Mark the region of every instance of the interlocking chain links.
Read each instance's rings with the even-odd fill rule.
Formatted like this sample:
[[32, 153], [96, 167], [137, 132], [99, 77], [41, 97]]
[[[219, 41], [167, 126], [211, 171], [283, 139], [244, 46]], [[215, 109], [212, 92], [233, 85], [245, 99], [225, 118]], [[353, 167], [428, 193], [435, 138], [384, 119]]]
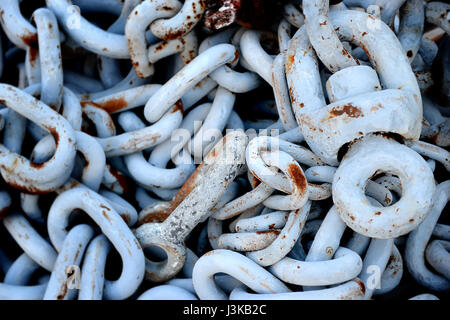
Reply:
[[130, 55], [128, 49], [125, 36], [123, 35], [105, 31], [92, 23], [86, 20], [83, 16], [78, 13], [76, 18], [78, 19], [76, 27], [72, 27], [69, 22], [70, 22], [73, 14], [73, 5], [71, 1], [61, 0], [47, 0], [46, 3], [48, 8], [53, 11], [64, 30], [79, 45], [97, 54], [106, 56], [117, 59], [128, 59]]
[[177, 14], [169, 19], [159, 19], [153, 23], [150, 28], [151, 32], [157, 37], [164, 40], [169, 40], [182, 37], [193, 29], [203, 16], [204, 11], [206, 10], [207, 4], [207, 0], [186, 0]]
[[448, 279], [450, 279], [450, 271], [448, 267], [450, 260], [450, 256], [448, 252], [450, 249], [450, 242], [443, 240], [432, 240], [426, 250], [426, 258], [428, 263], [437, 271]]
[[4, 104], [28, 119], [34, 122], [49, 132], [55, 140], [57, 146], [54, 155], [47, 161], [41, 164], [33, 164], [27, 159], [10, 151], [0, 144], [0, 155], [1, 171], [2, 175], [7, 182], [15, 187], [31, 193], [47, 193], [52, 191], [61, 186], [69, 177], [74, 164], [76, 139], [74, 132], [68, 121], [56, 112], [46, 105], [28, 94], [14, 87], [4, 84], [0, 84], [0, 96]]
[[[223, 65], [209, 74], [210, 78], [217, 82], [220, 86], [225, 88], [232, 92], [241, 93], [251, 91], [260, 86], [261, 82], [257, 74], [253, 72], [237, 72], [227, 65]], [[233, 28], [221, 32], [217, 34], [204, 39], [200, 45], [199, 52], [200, 53], [211, 47], [220, 43], [227, 43], [233, 35], [232, 44], [235, 38], [239, 35], [239, 30], [238, 32]], [[237, 63], [239, 61], [233, 61], [233, 63]]]
[[227, 63], [231, 63], [238, 58], [237, 52], [234, 46], [229, 44], [220, 44], [204, 51], [199, 55], [162, 86], [146, 103], [144, 111], [144, 115], [149, 122], [155, 122], [174, 104], [190, 89], [203, 79], [210, 73], [219, 67]]
[[[355, 143], [344, 157], [333, 179], [333, 201], [343, 220], [348, 226], [357, 232], [370, 237], [383, 239], [394, 238], [408, 233], [414, 229], [425, 219], [432, 205], [432, 198], [435, 188], [435, 184], [432, 171], [422, 157], [412, 150], [390, 139], [380, 136], [369, 136]], [[400, 200], [391, 206], [383, 208], [371, 206], [363, 196], [365, 183], [377, 170], [389, 172], [399, 177], [402, 187], [402, 194]]]
[[273, 63], [273, 59], [262, 47], [260, 42], [265, 33], [252, 30], [246, 30], [242, 35], [240, 42], [241, 52], [243, 57], [248, 64], [252, 70], [258, 74], [268, 83], [272, 86], [272, 75], [271, 68]]
[[[341, 146], [371, 132], [392, 132], [402, 135], [405, 139], [415, 140], [419, 138], [421, 127], [422, 110], [420, 92], [416, 80], [406, 57], [395, 35], [386, 24], [380, 23], [380, 27], [376, 29], [367, 27], [367, 23], [371, 18], [365, 13], [349, 11], [335, 11], [330, 14], [331, 20], [344, 38], [351, 39], [368, 50], [371, 60], [378, 71], [381, 82], [386, 90], [380, 90], [380, 85], [375, 82], [375, 86], [365, 94], [360, 93], [369, 82], [360, 81], [354, 97], [351, 91], [342, 90], [336, 101], [326, 106], [324, 98], [315, 55], [310, 46], [305, 29], [299, 29], [291, 42], [286, 61], [287, 79], [291, 94], [292, 105], [298, 121], [306, 140], [313, 151], [329, 163], [333, 165], [337, 164], [337, 153]], [[354, 68], [355, 72], [351, 73], [345, 69], [334, 75], [336, 80], [330, 77], [329, 84], [338, 87], [346, 87], [342, 80], [357, 76], [363, 65], [349, 68]], [[384, 120], [394, 114], [398, 114], [395, 119], [403, 118], [401, 122]], [[302, 81], [307, 81], [300, 90], [298, 79], [303, 76]], [[389, 58], [384, 52], [389, 47]], [[358, 83], [351, 80], [352, 85]]]
[[181, 8], [181, 3], [176, 0], [166, 1], [161, 0], [157, 1], [144, 1], [135, 7], [128, 17], [125, 29], [125, 34], [132, 62], [137, 75], [142, 78], [145, 78], [153, 74], [154, 70], [153, 66], [148, 60], [149, 51], [147, 46], [147, 42], [145, 36], [145, 31], [152, 22], [158, 19], [172, 16]]
[[37, 28], [37, 32], [36, 43], [31, 43], [26, 49], [25, 69], [26, 69], [28, 84], [42, 83], [41, 97], [41, 101], [45, 103], [54, 109], [59, 110], [62, 101], [63, 87], [63, 79], [62, 60], [60, 40], [60, 35], [56, 18], [51, 10], [40, 8], [35, 11], [32, 16]]
[[[245, 162], [244, 154], [247, 136], [242, 132], [236, 131], [225, 136], [208, 155], [203, 162], [197, 169], [195, 175], [201, 176], [200, 180], [192, 185], [189, 193], [162, 224], [148, 223], [141, 226], [135, 232], [136, 236], [143, 247], [158, 246], [164, 249], [168, 257], [164, 264], [156, 264], [147, 259], [146, 268], [146, 277], [154, 281], [165, 281], [174, 276], [182, 267], [186, 258], [186, 251], [184, 240], [196, 225], [203, 219], [211, 214], [210, 210], [218, 200], [228, 186], [240, 172]], [[184, 191], [180, 190], [179, 194]]]
[[64, 240], [67, 236], [67, 232], [65, 229], [69, 223], [69, 216], [73, 209], [79, 208], [86, 212], [100, 227], [102, 231], [119, 253], [121, 256], [123, 265], [122, 272], [118, 280], [112, 281], [105, 281], [104, 296], [107, 299], [124, 299], [133, 294], [143, 279], [144, 275], [145, 262], [142, 248], [125, 222], [108, 201], [98, 194], [86, 187], [80, 185], [61, 193], [54, 201], [48, 215], [48, 226], [50, 239], [55, 247], [60, 251], [64, 246]]
[[359, 61], [352, 56], [344, 47], [339, 39], [334, 27], [328, 17], [329, 7], [329, 0], [303, 0], [303, 9], [305, 16], [305, 20], [306, 30], [311, 43], [320, 59], [330, 71], [334, 73], [347, 67], [359, 65]]
[[[193, 282], [197, 295], [202, 299], [213, 299], [222, 300], [227, 298], [224, 292], [215, 284], [213, 276], [214, 274], [223, 272], [228, 274], [239, 280], [254, 291], [258, 293], [281, 293], [290, 291], [283, 283], [263, 268], [259, 266], [254, 262], [237, 253], [227, 250], [222, 250], [218, 249], [210, 252], [198, 260], [194, 267], [193, 276]], [[226, 259], [227, 263], [222, 263]]]
[[65, 268], [72, 266], [79, 266], [85, 250], [88, 243], [91, 239], [94, 233], [93, 229], [89, 225], [80, 224], [71, 229], [65, 238], [61, 249], [56, 260], [44, 297], [44, 300], [60, 300], [73, 299], [73, 297], [76, 293], [76, 290], [69, 290], [72, 288], [68, 288], [68, 275]]
[[[184, 158], [182, 155], [177, 158], [179, 162], [176, 168], [170, 169], [161, 168], [147, 161], [142, 152], [137, 152], [124, 157], [124, 162], [130, 174], [140, 185], [149, 189], [153, 187], [162, 188], [164, 189], [177, 188], [182, 186], [195, 169], [195, 166], [191, 158], [187, 154]], [[128, 112], [120, 113], [119, 122], [125, 131], [132, 131], [141, 128], [145, 126], [135, 113]]]
[[405, 259], [408, 270], [416, 280], [424, 286], [435, 291], [448, 291], [450, 286], [450, 280], [429, 270], [425, 263], [424, 256], [426, 247], [441, 213], [448, 201], [450, 192], [450, 181], [447, 180], [437, 186], [433, 198], [432, 207], [429, 214], [420, 226], [411, 232], [407, 239], [405, 251]]

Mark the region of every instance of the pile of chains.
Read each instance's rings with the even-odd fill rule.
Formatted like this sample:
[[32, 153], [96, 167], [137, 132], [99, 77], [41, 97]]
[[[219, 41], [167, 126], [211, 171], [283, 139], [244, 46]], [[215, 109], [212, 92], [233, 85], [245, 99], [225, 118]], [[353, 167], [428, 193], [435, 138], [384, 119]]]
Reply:
[[0, 52], [0, 278], [0, 299], [189, 299], [444, 299], [450, 290], [450, 229], [446, 207], [450, 194], [450, 61], [450, 5], [445, 2], [416, 0], [273, 1], [257, 0], [57, 0], [0, 0], [1, 43]]

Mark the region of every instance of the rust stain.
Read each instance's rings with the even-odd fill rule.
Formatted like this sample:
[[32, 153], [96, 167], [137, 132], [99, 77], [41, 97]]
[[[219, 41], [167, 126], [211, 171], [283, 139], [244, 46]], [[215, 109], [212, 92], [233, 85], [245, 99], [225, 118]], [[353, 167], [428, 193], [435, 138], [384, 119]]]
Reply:
[[227, 64], [231, 66], [237, 62], [239, 58], [239, 52], [236, 50], [235, 49], [234, 58], [230, 63]]
[[10, 207], [8, 206], [6, 207], [5, 207], [1, 210], [0, 211], [0, 220], [4, 218], [7, 214], [9, 210]]
[[175, 106], [171, 112], [172, 113], [177, 113], [175, 112], [180, 111], [182, 115], [183, 113], [184, 115], [184, 110], [182, 101], [181, 100], [180, 98], [175, 104]]
[[24, 36], [21, 38], [24, 43], [28, 46], [37, 49], [38, 47], [38, 37], [37, 33], [32, 33], [34, 34]]
[[292, 178], [294, 183], [303, 194], [306, 190], [307, 186], [307, 181], [300, 167], [295, 164], [289, 164], [287, 171], [288, 173]]
[[30, 162], [30, 166], [36, 169], [40, 169], [44, 167], [45, 166], [45, 162], [43, 163], [38, 163]]
[[123, 190], [123, 193], [127, 193], [129, 188], [126, 176], [119, 171], [113, 167], [110, 166], [109, 170], [111, 174], [115, 177], [117, 181]]
[[59, 135], [56, 129], [52, 127], [46, 127], [46, 128], [50, 133], [54, 137], [56, 146], [58, 146], [59, 142]]
[[102, 210], [102, 215], [110, 222], [112, 222], [111, 218], [107, 213], [106, 211]]
[[365, 291], [366, 292], [364, 283], [360, 280], [358, 279], [353, 280], [359, 285], [362, 293], [363, 294], [365, 295]]
[[[185, 31], [181, 29], [182, 30], [174, 31], [171, 29], [167, 34], [166, 33], [162, 39], [167, 41], [168, 40], [173, 40], [179, 38], [180, 38], [184, 35]], [[187, 24], [190, 25], [188, 24], [193, 23], [191, 22]]]
[[[128, 104], [126, 100], [122, 97], [121, 98], [117, 98], [108, 100], [105, 102], [99, 103], [94, 105], [104, 110], [109, 113], [113, 113], [118, 111], [128, 106]], [[82, 102], [82, 105], [87, 103], [86, 102]]]
[[121, 218], [123, 219], [126, 224], [128, 224], [130, 220], [129, 221], [129, 216], [125, 214], [120, 214]]
[[157, 222], [161, 223], [162, 222], [169, 216], [172, 210], [169, 211], [169, 208], [165, 208], [165, 209], [158, 211], [149, 213], [144, 216], [140, 221], [142, 224], [146, 223]]
[[361, 110], [350, 103], [341, 107], [341, 106], [334, 107], [329, 111], [330, 115], [329, 119], [335, 117], [345, 114], [349, 117], [354, 118], [362, 117], [364, 116]]
[[280, 231], [276, 230], [268, 230], [264, 231], [257, 231], [256, 234], [272, 234], [279, 235], [280, 233]]
[[38, 50], [32, 47], [31, 46], [29, 50], [30, 58], [30, 64], [34, 66], [35, 63], [37, 59], [38, 51]]
[[370, 110], [371, 112], [375, 112], [380, 109], [383, 109], [383, 107], [380, 103], [375, 106], [372, 106]]
[[67, 283], [64, 281], [59, 292], [59, 293], [56, 298], [58, 300], [64, 300], [64, 299], [67, 294], [68, 289], [67, 287]]
[[202, 162], [188, 179], [175, 196], [170, 205], [170, 212], [178, 206], [190, 193], [195, 187], [197, 185], [198, 181], [201, 177], [201, 174], [198, 174], [201, 172], [204, 165], [204, 162]]
[[294, 64], [295, 58], [293, 55], [290, 55], [288, 58], [286, 65], [286, 72], [289, 72], [293, 64]]

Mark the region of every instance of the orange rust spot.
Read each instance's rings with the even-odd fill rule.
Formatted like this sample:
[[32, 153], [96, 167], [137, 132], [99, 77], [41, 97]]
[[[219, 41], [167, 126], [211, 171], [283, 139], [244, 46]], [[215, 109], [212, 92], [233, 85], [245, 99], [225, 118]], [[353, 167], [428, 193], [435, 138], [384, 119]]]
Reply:
[[366, 292], [364, 283], [360, 280], [358, 279], [353, 280], [359, 285], [361, 290], [362, 294], [366, 294], [364, 293]]
[[265, 231], [257, 231], [256, 234], [273, 234], [277, 235], [281, 232], [277, 230], [267, 230]]
[[113, 113], [118, 111], [126, 107], [127, 107], [128, 103], [123, 97], [121, 98], [112, 99], [102, 103], [96, 104], [96, 106], [104, 110], [109, 113]]
[[130, 223], [129, 222], [129, 216], [124, 214], [120, 214], [121, 218], [123, 219], [126, 224]]
[[[179, 38], [180, 38], [184, 35], [184, 31], [183, 30], [179, 30], [174, 32], [175, 31], [170, 30], [162, 39], [167, 41], [168, 40], [173, 40]], [[191, 22], [187, 24], [190, 25], [187, 27], [190, 27]]]
[[115, 177], [117, 181], [123, 190], [123, 193], [127, 193], [128, 189], [128, 184], [126, 176], [119, 171], [113, 167], [110, 166], [109, 170], [111, 174]]
[[58, 146], [59, 142], [59, 135], [56, 129], [52, 127], [46, 127], [46, 128], [50, 133], [53, 137], [54, 137], [56, 146]]
[[110, 217], [107, 213], [106, 211], [102, 210], [102, 214], [107, 220], [111, 222], [111, 218]]
[[202, 162], [188, 179], [175, 196], [171, 203], [170, 207], [172, 208], [176, 208], [187, 196], [190, 192], [194, 189], [198, 182], [198, 179], [202, 177], [199, 173], [203, 167], [204, 163], [205, 162]]
[[175, 104], [175, 108], [170, 112], [173, 113], [177, 113], [175, 112], [180, 111], [182, 115], [184, 112], [183, 104], [180, 98]]
[[68, 290], [66, 282], [63, 282], [62, 286], [59, 292], [61, 292], [57, 295], [56, 299], [59, 300], [64, 300], [65, 297], [67, 293], [67, 289]]
[[34, 65], [34, 64], [36, 61], [38, 53], [38, 50], [32, 47], [31, 46], [29, 51], [30, 59], [30, 64]]
[[381, 213], [382, 212], [379, 211], [375, 212], [375, 215], [381, 215]]
[[38, 37], [37, 33], [35, 33], [30, 35], [24, 36], [21, 38], [24, 43], [28, 46], [37, 49], [38, 47], [37, 48]]
[[290, 164], [287, 170], [288, 174], [292, 177], [294, 183], [302, 193], [306, 190], [307, 185], [307, 181], [300, 167], [294, 164]]
[[294, 64], [295, 58], [293, 55], [290, 55], [288, 58], [288, 60], [286, 64], [286, 72], [289, 72], [293, 64]]
[[391, 201], [391, 199], [389, 199], [387, 193], [384, 200], [388, 205]]
[[333, 107], [329, 113], [330, 113], [331, 117], [333, 117], [340, 116], [345, 113], [348, 117], [355, 118], [361, 117], [363, 116], [362, 111], [358, 108], [349, 103], [341, 107]]
[[289, 90], [289, 95], [293, 104], [297, 103], [296, 102], [296, 101], [293, 91], [292, 87], [289, 87], [288, 92]]
[[165, 209], [159, 211], [153, 212], [147, 214], [142, 218], [140, 219], [140, 223], [143, 223], [158, 222], [160, 223], [164, 221], [170, 214], [169, 208], [165, 208]]
[[164, 41], [160, 42], [155, 48], [155, 51], [159, 51], [163, 49], [163, 48], [167, 46], [168, 42]]
[[232, 61], [228, 64], [232, 65], [237, 62], [239, 58], [239, 54], [238, 50], [235, 50], [235, 52], [234, 56], [235, 56], [233, 60], [234, 61]]
[[37, 169], [40, 169], [45, 166], [45, 162], [43, 163], [38, 163], [30, 162], [30, 166]]

